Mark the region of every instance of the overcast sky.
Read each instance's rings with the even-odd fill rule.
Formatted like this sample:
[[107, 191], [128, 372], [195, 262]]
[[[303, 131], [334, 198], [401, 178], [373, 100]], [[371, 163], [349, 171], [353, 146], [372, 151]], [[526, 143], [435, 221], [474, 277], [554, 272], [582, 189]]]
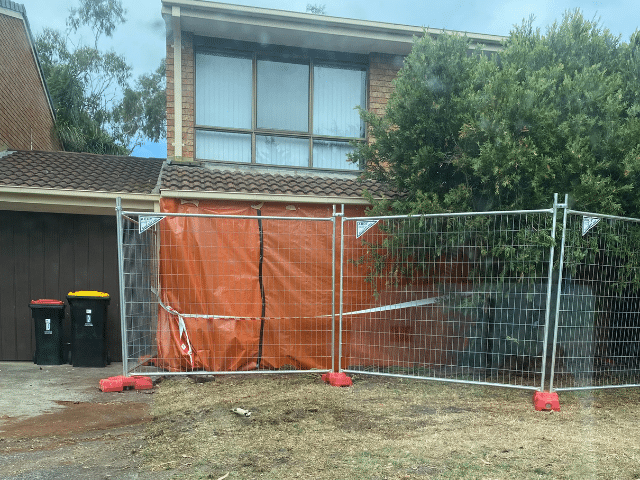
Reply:
[[[522, 20], [534, 15], [536, 25], [543, 30], [556, 20], [561, 20], [564, 11], [579, 8], [587, 19], [599, 19], [602, 25], [626, 41], [640, 25], [640, 0], [449, 0], [445, 1], [405, 0], [239, 0], [227, 3], [304, 12], [308, 3], [325, 6], [326, 14], [332, 16], [453, 30], [500, 35], [507, 35], [514, 24], [520, 24]], [[165, 54], [165, 27], [161, 15], [161, 0], [124, 0], [128, 20], [102, 48], [112, 48], [117, 52], [125, 55], [129, 63], [135, 67], [135, 76], [155, 70]], [[78, 0], [17, 0], [25, 5], [32, 32], [35, 36], [46, 26], [61, 30], [65, 30], [65, 22], [70, 7], [78, 6]], [[142, 156], [166, 156], [166, 146], [138, 149], [133, 153]], [[88, 34], [85, 41], [92, 42]]]

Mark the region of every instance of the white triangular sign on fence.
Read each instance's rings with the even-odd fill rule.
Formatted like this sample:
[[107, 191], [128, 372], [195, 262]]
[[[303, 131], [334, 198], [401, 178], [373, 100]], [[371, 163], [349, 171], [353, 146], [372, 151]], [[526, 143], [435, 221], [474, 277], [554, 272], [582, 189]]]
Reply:
[[356, 238], [358, 238], [371, 228], [378, 223], [378, 220], [372, 220], [368, 221], [357, 221], [356, 224]]
[[583, 236], [601, 220], [597, 217], [583, 216], [582, 229], [582, 236]]
[[142, 233], [165, 218], [164, 216], [139, 216], [139, 233]]

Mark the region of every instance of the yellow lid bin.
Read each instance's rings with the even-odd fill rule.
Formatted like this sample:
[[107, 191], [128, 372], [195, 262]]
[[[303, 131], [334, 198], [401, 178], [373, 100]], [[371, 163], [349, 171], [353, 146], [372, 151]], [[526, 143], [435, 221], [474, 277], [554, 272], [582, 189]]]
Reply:
[[69, 292], [67, 299], [70, 307], [72, 342], [72, 366], [77, 367], [105, 367], [109, 362], [107, 351], [106, 338], [107, 306], [111, 300], [108, 293], [96, 291], [84, 291]]

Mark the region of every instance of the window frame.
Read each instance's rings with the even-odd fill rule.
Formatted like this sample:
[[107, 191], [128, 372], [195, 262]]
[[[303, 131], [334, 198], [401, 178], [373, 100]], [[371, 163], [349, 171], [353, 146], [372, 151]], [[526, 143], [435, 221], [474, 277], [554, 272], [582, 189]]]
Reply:
[[[314, 66], [334, 67], [364, 72], [363, 84], [364, 108], [368, 109], [369, 97], [369, 55], [287, 47], [275, 45], [265, 45], [205, 37], [195, 37], [194, 45], [194, 155], [197, 150], [197, 131], [246, 134], [251, 136], [251, 165], [262, 165], [268, 167], [338, 171], [356, 172], [361, 167], [340, 169], [314, 166], [313, 158], [314, 142], [341, 142], [350, 144], [354, 142], [363, 143], [367, 141], [368, 131], [366, 124], [362, 126], [363, 137], [347, 137], [314, 133]], [[198, 124], [196, 116], [197, 100], [197, 56], [202, 53], [229, 56], [250, 59], [252, 66], [251, 128], [224, 127]], [[270, 128], [258, 128], [257, 123], [258, 112], [257, 79], [259, 60], [275, 61], [308, 65], [308, 123], [306, 132], [274, 129]], [[267, 164], [257, 163], [258, 154], [256, 149], [258, 136], [282, 137], [308, 140], [308, 164], [304, 166], [281, 164]], [[216, 159], [198, 159], [209, 162], [249, 165], [248, 163]]]

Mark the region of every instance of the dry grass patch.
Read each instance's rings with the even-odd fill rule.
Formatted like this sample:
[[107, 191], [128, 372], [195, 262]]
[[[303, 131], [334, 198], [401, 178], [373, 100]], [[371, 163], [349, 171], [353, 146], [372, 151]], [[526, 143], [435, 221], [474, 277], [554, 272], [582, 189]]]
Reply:
[[[638, 424], [640, 391], [636, 389], [561, 394], [561, 412], [536, 412], [531, 402], [532, 392], [527, 391], [368, 376], [354, 376], [353, 388], [337, 388], [324, 384], [318, 375], [303, 375], [219, 376], [213, 382], [197, 383], [187, 378], [166, 380], [159, 385], [153, 408], [154, 420], [149, 424], [145, 454], [147, 468], [164, 471], [174, 478], [195, 479], [217, 479], [226, 475], [228, 479], [285, 479], [302, 478], [325, 479], [378, 479], [457, 478], [518, 479], [538, 478], [569, 479], [600, 478], [640, 479], [640, 428]], [[249, 419], [230, 412], [233, 407], [243, 407], [253, 412]]]

